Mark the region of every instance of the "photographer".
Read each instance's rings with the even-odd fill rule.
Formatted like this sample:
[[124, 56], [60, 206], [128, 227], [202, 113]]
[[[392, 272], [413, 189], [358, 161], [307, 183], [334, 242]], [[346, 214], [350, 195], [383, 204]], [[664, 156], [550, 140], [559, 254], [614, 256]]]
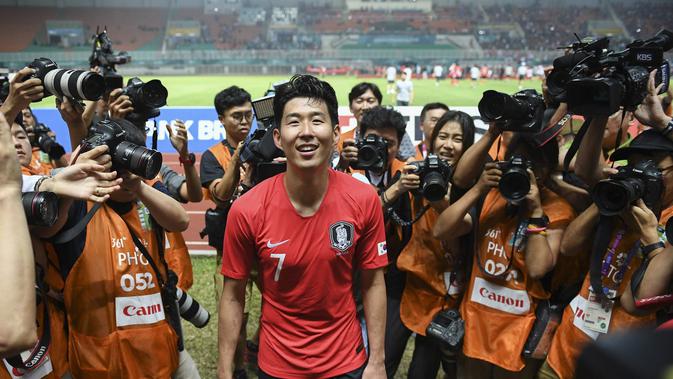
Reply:
[[[439, 312], [446, 309], [456, 309], [459, 305], [459, 297], [465, 283], [466, 271], [465, 254], [470, 252], [471, 245], [455, 239], [436, 240], [433, 235], [433, 228], [439, 215], [448, 205], [449, 189], [442, 200], [429, 201], [420, 190], [422, 182], [414, 165], [408, 165], [403, 168], [409, 180], [416, 183], [415, 188], [411, 188], [412, 198], [412, 215], [416, 215], [427, 209], [421, 218], [413, 224], [413, 231], [411, 239], [398, 258], [397, 265], [400, 270], [406, 272], [406, 281], [400, 304], [401, 334], [396, 351], [387, 351], [387, 359], [397, 366], [412, 333], [416, 333], [413, 356], [409, 367], [408, 378], [432, 378], [436, 377], [441, 360], [448, 378], [456, 378], [456, 356], [443, 347], [443, 343], [426, 334], [428, 326]], [[463, 112], [455, 111], [448, 111], [441, 116], [433, 129], [424, 129], [428, 134], [426, 140], [430, 148], [428, 154], [435, 154], [448, 165], [455, 166], [464, 151], [470, 147], [474, 140], [475, 127], [471, 116]], [[443, 184], [450, 186], [447, 175]], [[388, 377], [394, 376], [394, 371], [388, 371]]]
[[[263, 297], [259, 357], [260, 378], [298, 377], [346, 377], [384, 378], [383, 336], [385, 325], [385, 291], [382, 268], [387, 264], [382, 214], [376, 194], [369, 186], [331, 169], [330, 160], [339, 136], [336, 94], [329, 84], [309, 75], [296, 75], [287, 83], [278, 87], [273, 103], [276, 125], [273, 135], [276, 146], [284, 151], [287, 158], [287, 171], [260, 183], [233, 203], [226, 227], [222, 273], [225, 277], [219, 316], [219, 345], [218, 378], [232, 378], [235, 351], [241, 326], [248, 275], [254, 264], [258, 263]], [[354, 270], [361, 270], [364, 309], [369, 341], [368, 363], [352, 294]]]
[[[64, 291], [65, 308], [68, 315], [68, 358], [73, 377], [83, 378], [150, 377], [170, 377], [178, 366], [178, 336], [171, 325], [175, 325], [175, 294], [170, 291], [166, 267], [162, 254], [164, 243], [162, 229], [169, 231], [184, 231], [190, 220], [180, 204], [165, 194], [165, 187], [159, 183], [149, 186], [138, 176], [131, 173], [123, 166], [119, 175], [123, 178], [121, 189], [110, 194], [110, 200], [104, 203], [74, 238], [67, 242], [54, 244], [65, 282]], [[121, 128], [125, 141], [144, 147], [145, 135], [127, 120], [111, 120], [102, 126]], [[76, 201], [70, 209], [65, 230], [69, 230], [80, 222], [92, 207], [93, 203]], [[93, 139], [105, 137], [93, 135]]]
[[2, 113], [0, 116], [0, 206], [3, 210], [0, 214], [0, 239], [3, 243], [3, 249], [0, 255], [1, 264], [0, 286], [4, 291], [3, 302], [0, 308], [0, 316], [3, 321], [0, 325], [0, 356], [5, 357], [18, 353], [33, 346], [37, 339], [37, 331], [35, 323], [36, 309], [36, 299], [34, 287], [35, 279], [35, 269], [31, 241], [21, 200], [21, 176], [15, 150], [13, 146], [10, 127]]
[[[567, 202], [548, 189], [546, 184], [550, 174], [557, 166], [558, 146], [554, 140], [539, 147], [528, 134], [515, 133], [507, 149], [507, 161], [487, 164], [478, 182], [463, 196], [441, 214], [434, 228], [435, 236], [442, 238], [454, 238], [469, 231], [478, 221], [477, 236], [485, 236], [477, 240], [469, 282], [460, 310], [465, 323], [463, 352], [466, 357], [465, 369], [467, 377], [481, 378], [502, 377], [532, 378], [538, 366], [533, 359], [523, 357], [522, 352], [536, 319], [536, 309], [540, 300], [549, 298], [549, 291], [542, 285], [541, 278], [553, 269], [557, 261], [563, 231], [573, 217], [573, 210]], [[467, 212], [484, 198], [480, 218], [476, 221]], [[486, 155], [486, 147], [475, 144], [471, 147]], [[466, 160], [467, 153], [461, 158]]]
[[25, 80], [26, 78], [34, 73], [34, 69], [28, 67], [24, 67], [14, 75], [9, 84], [9, 93], [7, 99], [3, 99], [3, 103], [0, 106], [0, 112], [2, 112], [7, 120], [14, 120], [20, 114], [22, 110], [28, 107], [31, 102], [38, 101], [44, 97], [44, 87], [41, 80], [37, 78], [32, 78]]
[[[339, 157], [335, 168], [342, 171], [347, 171], [352, 163], [356, 161], [358, 152], [355, 143], [360, 137], [361, 121], [364, 114], [369, 109], [380, 106], [382, 101], [382, 94], [378, 87], [373, 83], [363, 82], [354, 86], [349, 93], [349, 108], [356, 120], [357, 124], [355, 128], [342, 134], [337, 146]], [[415, 155], [414, 150], [414, 145], [406, 131], [400, 141], [400, 146], [398, 150], [398, 157], [404, 160]]]
[[422, 142], [416, 146], [416, 159], [425, 159], [432, 148], [431, 136], [432, 136], [434, 128], [438, 121], [450, 109], [445, 104], [437, 102], [426, 104], [421, 111], [420, 120], [424, 138]]
[[66, 167], [68, 163], [64, 147], [57, 143], [55, 134], [43, 124], [38, 122], [31, 108], [22, 109], [23, 124], [33, 147], [33, 159], [31, 164], [33, 167], [33, 171], [40, 171], [41, 166], [45, 166], [48, 170], [44, 170], [45, 173], [52, 168]]
[[[209, 210], [205, 222], [208, 233], [209, 245], [215, 247], [217, 255], [216, 262], [217, 271], [221, 268], [224, 234], [230, 205], [241, 182], [242, 165], [239, 156], [243, 143], [249, 132], [252, 125], [253, 112], [250, 94], [243, 89], [236, 86], [231, 86], [221, 91], [215, 96], [214, 104], [219, 120], [225, 129], [226, 138], [203, 153], [201, 159], [200, 170], [201, 186], [206, 189], [206, 198], [213, 201], [216, 209]], [[235, 362], [236, 373], [234, 378], [245, 378], [244, 359], [246, 339], [247, 310], [246, 308], [240, 332], [241, 336], [237, 346]], [[222, 290], [222, 276], [218, 273], [214, 273], [214, 281], [216, 300], [219, 305]], [[248, 295], [251, 295], [252, 286], [248, 284]], [[250, 304], [251, 297], [245, 302]]]

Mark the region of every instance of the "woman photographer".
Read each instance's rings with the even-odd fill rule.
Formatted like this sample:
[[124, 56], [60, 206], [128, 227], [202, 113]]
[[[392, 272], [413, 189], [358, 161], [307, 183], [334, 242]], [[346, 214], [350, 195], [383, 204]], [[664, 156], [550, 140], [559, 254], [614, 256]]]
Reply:
[[[462, 285], [457, 277], [464, 277], [464, 269], [461, 265], [463, 253], [458, 241], [453, 239], [441, 240], [435, 239], [432, 234], [432, 229], [439, 215], [448, 205], [446, 197], [438, 201], [430, 202], [417, 190], [422, 184], [415, 165], [404, 166], [404, 173], [400, 181], [412, 194], [412, 215], [420, 214], [427, 207], [426, 211], [413, 226], [412, 238], [400, 255], [397, 264], [398, 268], [406, 272], [406, 282], [400, 305], [400, 318], [403, 324], [394, 327], [399, 327], [401, 339], [397, 342], [402, 352], [411, 333], [416, 333], [415, 346], [408, 374], [408, 378], [435, 378], [441, 361], [445, 369], [451, 378], [456, 376], [454, 355], [441, 349], [438, 341], [426, 336], [426, 329], [434, 317], [443, 309], [456, 308], [458, 304], [456, 299], [461, 290]], [[470, 115], [459, 111], [448, 111], [437, 122], [429, 139], [430, 154], [434, 154], [449, 166], [455, 166], [464, 151], [474, 143], [475, 126]]]
[[568, 203], [549, 189], [547, 185], [550, 174], [557, 164], [559, 147], [554, 141], [538, 147], [530, 135], [515, 133], [507, 148], [506, 161], [487, 163], [478, 183], [441, 214], [434, 228], [435, 236], [455, 238], [477, 222], [467, 212], [484, 198], [477, 228], [477, 239], [468, 287], [459, 312], [465, 321], [464, 351], [466, 377], [485, 378], [532, 378], [538, 366], [532, 359], [522, 357], [524, 346], [536, 320], [535, 312], [539, 300], [550, 298], [540, 279], [555, 267], [563, 233], [573, 216], [573, 211]]

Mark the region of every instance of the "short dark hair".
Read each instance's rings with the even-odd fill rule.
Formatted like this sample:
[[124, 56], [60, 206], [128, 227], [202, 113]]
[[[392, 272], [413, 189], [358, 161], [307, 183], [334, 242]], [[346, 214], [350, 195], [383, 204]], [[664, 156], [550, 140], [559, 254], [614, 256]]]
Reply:
[[449, 107], [445, 104], [440, 102], [432, 102], [434, 103], [429, 103], [424, 106], [421, 111], [420, 115], [420, 119], [421, 123], [424, 122], [425, 116], [428, 111], [436, 109], [442, 109], [446, 111], [449, 111]]
[[434, 153], [434, 143], [444, 125], [449, 122], [456, 122], [461, 125], [462, 135], [462, 151], [465, 152], [474, 143], [475, 131], [475, 127], [473, 119], [469, 114], [461, 111], [447, 111], [437, 122], [432, 132], [430, 140], [431, 142], [429, 148], [430, 152]]
[[116, 122], [126, 134], [123, 140], [142, 146], [146, 146], [146, 141], [147, 137], [145, 134], [144, 130], [142, 130], [136, 125], [132, 122], [126, 119], [113, 118], [111, 121]]
[[355, 85], [351, 90], [348, 96], [349, 100], [349, 107], [353, 101], [358, 97], [362, 95], [369, 90], [370, 90], [377, 99], [380, 105], [382, 102], [382, 94], [380, 90], [376, 84], [369, 82], [362, 82]]
[[406, 123], [403, 116], [398, 112], [391, 108], [378, 106], [367, 110], [363, 115], [360, 125], [359, 135], [362, 137], [366, 136], [366, 132], [371, 129], [375, 130], [390, 129], [395, 129], [398, 139], [399, 144], [402, 140], [406, 130]]
[[274, 119], [275, 126], [278, 127], [282, 118], [285, 105], [291, 100], [295, 98], [307, 98], [324, 102], [327, 108], [329, 116], [334, 126], [338, 125], [338, 104], [336, 94], [330, 84], [315, 77], [310, 75], [299, 74], [293, 76], [288, 82], [277, 87], [275, 96], [273, 101]]
[[235, 106], [242, 106], [247, 102], [251, 102], [251, 97], [249, 93], [243, 89], [237, 86], [231, 86], [217, 93], [214, 99], [214, 104], [216, 111], [218, 115], [222, 115], [229, 109]]

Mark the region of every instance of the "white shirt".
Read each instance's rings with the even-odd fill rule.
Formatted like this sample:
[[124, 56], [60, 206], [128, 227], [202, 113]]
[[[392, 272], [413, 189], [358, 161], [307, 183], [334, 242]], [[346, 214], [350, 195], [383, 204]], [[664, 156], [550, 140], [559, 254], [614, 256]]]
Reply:
[[413, 83], [409, 80], [397, 80], [396, 85], [397, 94], [396, 98], [398, 101], [402, 101], [409, 102], [411, 93], [413, 90]]
[[472, 79], [479, 79], [480, 75], [480, 70], [476, 66], [472, 66], [474, 67], [470, 68], [470, 75]]
[[441, 65], [435, 65], [433, 69], [435, 78], [436, 77], [441, 77], [443, 73], [443, 69]]
[[389, 66], [386, 71], [386, 77], [388, 81], [394, 81], [396, 78], [397, 71], [395, 67], [391, 66]]
[[522, 66], [519, 66], [517, 71], [518, 75], [523, 76], [525, 76], [527, 72], [527, 67], [524, 65], [520, 65]]

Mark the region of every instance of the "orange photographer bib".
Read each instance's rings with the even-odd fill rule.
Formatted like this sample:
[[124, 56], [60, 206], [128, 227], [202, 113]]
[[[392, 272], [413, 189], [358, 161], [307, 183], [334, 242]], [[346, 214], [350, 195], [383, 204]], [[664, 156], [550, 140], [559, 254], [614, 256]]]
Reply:
[[74, 264], [65, 281], [64, 297], [68, 318], [69, 333], [68, 356], [73, 378], [169, 378], [178, 365], [177, 336], [166, 321], [157, 274], [134, 244], [128, 228], [132, 228], [134, 232], [145, 245], [165, 277], [157, 251], [155, 234], [144, 217], [139, 216], [138, 207], [134, 205], [128, 213], [119, 215], [105, 203], [93, 217], [87, 227], [85, 246], [81, 255]]
[[[516, 216], [510, 217], [506, 214], [506, 200], [494, 189], [487, 195], [482, 209], [476, 247], [480, 253], [474, 257], [470, 283], [461, 306], [461, 313], [465, 320], [464, 354], [469, 357], [486, 361], [510, 371], [521, 371], [525, 366], [521, 352], [535, 321], [535, 310], [538, 300], [550, 297], [539, 281], [529, 278], [525, 264], [525, 250], [523, 244], [512, 241], [520, 223]], [[541, 188], [543, 210], [550, 220], [549, 229], [564, 228], [574, 216], [573, 210], [567, 202], [551, 191]], [[513, 244], [519, 247], [514, 249]]]
[[[598, 339], [603, 333], [597, 331], [586, 323], [587, 313], [594, 308], [590, 303], [590, 289], [589, 274], [587, 274], [580, 292], [564, 310], [562, 320], [556, 332], [546, 361], [559, 377], [563, 379], [574, 377], [576, 361], [581, 351], [590, 341]], [[604, 287], [616, 289], [616, 298], [606, 325], [607, 334], [622, 330], [646, 326], [654, 326], [655, 315], [633, 316], [626, 312], [620, 303], [619, 298], [630, 283], [631, 277], [643, 261], [639, 251], [633, 251], [633, 256], [629, 260], [629, 255], [634, 246], [639, 243], [639, 236], [633, 233], [626, 233], [614, 248], [614, 253], [609, 252], [611, 246], [615, 245], [617, 231], [614, 231], [603, 260], [603, 265], [607, 274], [602, 277]], [[671, 216], [668, 209], [667, 214], [666, 219]]]
[[[208, 150], [212, 153], [225, 172], [227, 167], [231, 160], [232, 156], [227, 147], [223, 142], [220, 142], [215, 145], [211, 146]], [[209, 189], [204, 189], [204, 199], [213, 201], [213, 198], [211, 194]]]
[[[458, 243], [454, 243], [450, 246], [433, 237], [432, 230], [439, 215], [433, 208], [429, 208], [425, 214], [413, 225], [413, 233], [411, 239], [398, 258], [397, 265], [400, 270], [407, 272], [406, 281], [400, 304], [400, 317], [405, 326], [417, 334], [424, 335], [427, 327], [438, 312], [442, 309], [456, 308], [456, 297], [461, 292], [463, 285], [457, 278], [457, 272], [453, 269], [460, 266], [458, 260], [464, 252], [457, 250]], [[412, 201], [412, 214], [419, 212], [419, 208], [427, 203], [423, 200], [420, 204], [416, 201]]]

